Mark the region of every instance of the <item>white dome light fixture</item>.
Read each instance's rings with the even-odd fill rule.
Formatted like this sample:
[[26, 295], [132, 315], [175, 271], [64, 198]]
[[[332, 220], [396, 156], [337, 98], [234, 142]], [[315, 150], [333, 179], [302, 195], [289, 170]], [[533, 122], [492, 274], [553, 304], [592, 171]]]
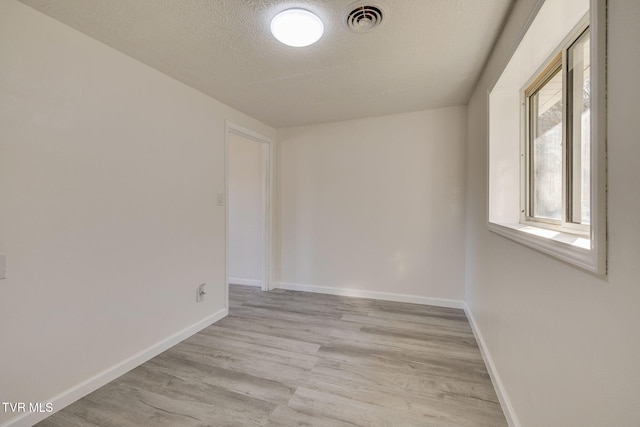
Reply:
[[307, 10], [299, 8], [291, 8], [283, 11], [279, 13], [272, 19], [270, 27], [272, 33], [277, 40], [289, 46], [296, 47], [302, 47], [310, 45], [318, 41], [323, 34], [324, 30], [324, 25], [318, 16]]

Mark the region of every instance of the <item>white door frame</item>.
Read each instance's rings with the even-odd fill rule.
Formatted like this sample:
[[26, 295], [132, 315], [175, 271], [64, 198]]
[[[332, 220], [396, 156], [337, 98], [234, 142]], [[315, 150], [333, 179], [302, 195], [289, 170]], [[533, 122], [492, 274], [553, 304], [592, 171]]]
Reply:
[[272, 255], [272, 213], [273, 175], [272, 171], [273, 147], [273, 141], [269, 138], [231, 122], [225, 120], [225, 191], [226, 245], [225, 249], [226, 255], [226, 266], [227, 308], [228, 306], [229, 266], [229, 155], [229, 135], [232, 133], [266, 145], [267, 149], [263, 151], [263, 172], [262, 176], [263, 198], [264, 228], [262, 254], [263, 252], [262, 290], [267, 291], [271, 289]]

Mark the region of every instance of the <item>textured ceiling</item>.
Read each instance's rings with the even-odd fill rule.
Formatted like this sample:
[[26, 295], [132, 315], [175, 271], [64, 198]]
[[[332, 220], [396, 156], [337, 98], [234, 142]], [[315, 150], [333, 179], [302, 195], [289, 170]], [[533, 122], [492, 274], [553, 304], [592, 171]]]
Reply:
[[[386, 0], [369, 2], [384, 5], [387, 13], [381, 26], [368, 33], [351, 33], [341, 21], [342, 13], [352, 0], [30, 0], [20, 1], [216, 99], [277, 128], [466, 104], [512, 1], [508, 0]], [[314, 12], [325, 22], [325, 35], [316, 44], [303, 48], [293, 48], [278, 43], [269, 32], [269, 21], [278, 11], [299, 5]]]

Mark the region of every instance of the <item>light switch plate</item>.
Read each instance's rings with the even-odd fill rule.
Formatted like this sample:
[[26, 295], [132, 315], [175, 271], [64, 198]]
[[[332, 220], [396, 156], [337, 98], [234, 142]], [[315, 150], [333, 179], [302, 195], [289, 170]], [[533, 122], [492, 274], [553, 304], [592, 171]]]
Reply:
[[0, 279], [5, 279], [6, 277], [6, 255], [4, 254], [0, 254]]
[[224, 204], [224, 193], [217, 193], [217, 205], [219, 206], [223, 206]]

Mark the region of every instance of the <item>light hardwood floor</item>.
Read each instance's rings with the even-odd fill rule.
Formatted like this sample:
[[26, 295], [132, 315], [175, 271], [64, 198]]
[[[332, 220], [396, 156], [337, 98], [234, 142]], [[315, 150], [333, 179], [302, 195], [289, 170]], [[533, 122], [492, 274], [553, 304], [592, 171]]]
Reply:
[[230, 290], [230, 315], [41, 422], [40, 427], [65, 426], [322, 426], [482, 426], [499, 427], [507, 424], [468, 322], [463, 310], [280, 290], [264, 293], [257, 288], [231, 285]]

